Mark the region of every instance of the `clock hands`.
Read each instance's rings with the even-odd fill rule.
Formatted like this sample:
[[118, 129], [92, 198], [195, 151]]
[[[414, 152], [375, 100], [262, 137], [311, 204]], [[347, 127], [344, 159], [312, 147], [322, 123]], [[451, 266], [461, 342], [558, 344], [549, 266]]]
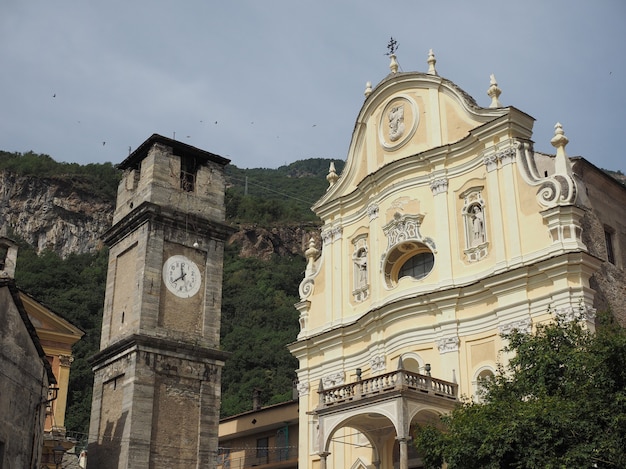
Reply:
[[183, 270], [184, 265], [185, 264], [181, 264], [180, 268], [181, 272], [180, 276], [172, 281], [172, 283], [176, 283], [179, 280], [184, 280], [184, 279], [187, 274], [188, 273], [184, 272], [184, 268]]

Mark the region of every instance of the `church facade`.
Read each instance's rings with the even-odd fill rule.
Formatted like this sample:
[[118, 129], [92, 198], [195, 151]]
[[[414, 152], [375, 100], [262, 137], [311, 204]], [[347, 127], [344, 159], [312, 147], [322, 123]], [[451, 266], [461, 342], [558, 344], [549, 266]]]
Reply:
[[[503, 107], [499, 100], [500, 90], [493, 75], [487, 92], [492, 102], [483, 108], [453, 82], [438, 75], [431, 51], [427, 72], [398, 72], [395, 56], [391, 54], [391, 73], [376, 86], [367, 85], [365, 101], [357, 117], [345, 168], [340, 176], [330, 166], [328, 192], [312, 207], [323, 223], [320, 243], [311, 240], [298, 304], [300, 332], [290, 351], [300, 361], [297, 372], [300, 409], [299, 468], [421, 468], [421, 462], [411, 443], [411, 429], [417, 424], [435, 422], [464, 396], [477, 398], [481, 380], [493, 375], [499, 362], [504, 362], [502, 333], [516, 329], [530, 332], [536, 324], [551, 320], [555, 314], [581, 315], [592, 329], [598, 301], [599, 273], [607, 262], [608, 246], [602, 232], [613, 235], [611, 272], [623, 279], [624, 258], [618, 246], [623, 245], [626, 228], [612, 212], [612, 204], [598, 211], [593, 209], [594, 197], [579, 174], [586, 168], [586, 180], [596, 178], [612, 188], [618, 200], [626, 201], [626, 191], [616, 182], [608, 183], [593, 166], [581, 159], [571, 161], [564, 150], [568, 140], [560, 123], [555, 126], [554, 156], [534, 152], [532, 137], [534, 118], [513, 107]], [[626, 297], [624, 288], [602, 295], [606, 306]], [[604, 216], [613, 217], [612, 226], [600, 219]]]

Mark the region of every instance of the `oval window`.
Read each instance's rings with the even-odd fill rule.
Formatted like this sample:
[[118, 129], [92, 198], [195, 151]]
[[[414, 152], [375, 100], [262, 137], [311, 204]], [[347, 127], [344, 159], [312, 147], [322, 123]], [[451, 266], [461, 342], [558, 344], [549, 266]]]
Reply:
[[409, 258], [401, 267], [398, 273], [398, 280], [404, 277], [411, 277], [415, 279], [421, 279], [427, 276], [433, 268], [434, 262], [434, 256], [432, 252], [428, 251], [429, 252], [421, 252]]

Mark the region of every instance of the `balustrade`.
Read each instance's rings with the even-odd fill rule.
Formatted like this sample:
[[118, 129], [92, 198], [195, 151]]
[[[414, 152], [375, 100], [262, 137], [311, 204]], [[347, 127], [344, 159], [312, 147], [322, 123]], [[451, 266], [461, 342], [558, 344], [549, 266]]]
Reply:
[[319, 401], [322, 408], [342, 403], [356, 399], [360, 399], [398, 390], [406, 390], [431, 394], [449, 399], [456, 399], [458, 390], [457, 384], [428, 376], [404, 370], [398, 370], [350, 383], [318, 391], [320, 397]]

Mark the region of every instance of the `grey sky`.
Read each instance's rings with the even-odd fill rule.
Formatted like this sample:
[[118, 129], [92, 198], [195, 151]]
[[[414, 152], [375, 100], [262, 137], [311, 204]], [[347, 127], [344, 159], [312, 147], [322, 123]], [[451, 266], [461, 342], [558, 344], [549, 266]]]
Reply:
[[622, 0], [426, 1], [232, 0], [114, 0], [98, 1], [2, 0], [0, 7], [0, 150], [47, 153], [58, 161], [85, 163], [110, 161], [116, 164], [154, 132], [227, 157], [238, 167], [275, 167], [308, 157], [345, 158], [366, 82], [379, 83], [389, 72], [386, 45], [392, 35], [399, 43], [398, 60], [402, 71], [426, 71], [428, 49], [435, 50], [438, 74], [455, 82], [484, 106], [488, 106], [489, 75], [494, 73], [503, 92], [499, 100], [535, 117], [535, 150], [554, 153], [550, 142], [556, 121], [561, 122], [570, 142], [566, 150], [569, 156], [581, 155], [600, 167], [626, 171], [621, 142], [626, 115], [626, 3]]

